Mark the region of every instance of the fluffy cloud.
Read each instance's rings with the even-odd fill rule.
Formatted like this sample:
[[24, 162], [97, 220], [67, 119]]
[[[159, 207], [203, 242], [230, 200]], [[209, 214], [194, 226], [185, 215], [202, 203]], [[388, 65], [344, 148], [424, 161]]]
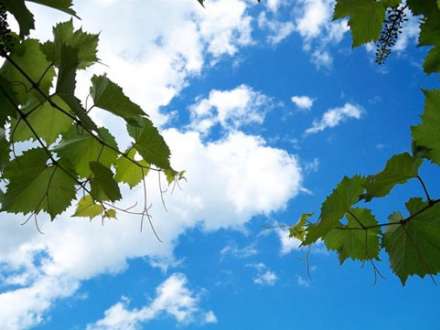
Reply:
[[311, 98], [307, 96], [294, 96], [291, 98], [292, 104], [293, 102], [296, 106], [297, 107], [304, 110], [310, 110], [314, 103], [314, 99]]
[[209, 133], [210, 129], [218, 124], [227, 129], [236, 129], [242, 126], [254, 123], [261, 124], [264, 120], [266, 112], [272, 107], [270, 98], [260, 93], [245, 85], [240, 85], [234, 89], [225, 91], [214, 90], [210, 92], [208, 98], [200, 100], [195, 104], [190, 107], [191, 119], [191, 128], [203, 134]]
[[[103, 273], [123, 271], [129, 259], [148, 256], [153, 261], [169, 262], [173, 260], [173, 249], [180, 235], [188, 229], [199, 225], [206, 230], [216, 230], [222, 228], [240, 228], [254, 216], [260, 214], [269, 214], [284, 207], [289, 199], [300, 191], [302, 176], [297, 159], [284, 151], [267, 146], [261, 138], [238, 132], [231, 133], [222, 140], [204, 143], [197, 132], [183, 132], [170, 128], [163, 133], [173, 152], [172, 162], [178, 168], [187, 169], [187, 183], [182, 183], [182, 187], [166, 195], [167, 211], [163, 209], [157, 187], [157, 177], [151, 177], [149, 184], [149, 200], [154, 206], [152, 210], [153, 220], [164, 244], [159, 244], [150, 231], [139, 233], [139, 217], [120, 214], [118, 221], [107, 222], [103, 227], [99, 221], [91, 223], [82, 219], [77, 220], [68, 218], [71, 211], [53, 223], [40, 218], [40, 224], [45, 235], [38, 234], [32, 225], [20, 227], [20, 216], [0, 215], [0, 259], [8, 268], [10, 273], [23, 274], [34, 274], [18, 289], [11, 288], [0, 295], [0, 305], [9, 307], [0, 310], [0, 324], [9, 324], [8, 330], [23, 329], [42, 320], [45, 313], [56, 300], [73, 294], [83, 281]], [[124, 192], [127, 201], [142, 200], [142, 191]], [[27, 303], [14, 303], [23, 300]]]
[[258, 251], [255, 245], [256, 244], [245, 245], [247, 246], [242, 247], [238, 247], [236, 243], [231, 243], [222, 248], [220, 252], [222, 259], [226, 256], [232, 256], [238, 258], [246, 258], [257, 255]]
[[363, 111], [361, 107], [354, 105], [350, 103], [346, 103], [343, 107], [335, 108], [329, 110], [325, 112], [320, 120], [316, 120], [312, 123], [312, 127], [308, 128], [305, 132], [307, 134], [314, 134], [322, 131], [328, 128], [332, 128], [337, 126], [343, 122], [349, 119], [359, 119], [363, 116]]
[[[102, 223], [70, 218], [71, 210], [52, 224], [42, 216], [39, 221], [45, 235], [40, 235], [31, 224], [20, 226], [23, 217], [5, 214], [0, 215], [0, 262], [3, 284], [0, 300], [0, 324], [7, 330], [25, 329], [44, 321], [47, 312], [57, 300], [72, 296], [84, 281], [104, 273], [115, 273], [125, 270], [129, 259], [146, 257], [154, 264], [170, 264], [173, 260], [173, 250], [180, 236], [188, 229], [199, 226], [205, 230], [216, 230], [222, 228], [240, 228], [256, 215], [267, 214], [281, 209], [301, 190], [302, 172], [297, 158], [282, 150], [267, 146], [263, 138], [229, 130], [221, 140], [205, 142], [199, 132], [170, 129], [162, 131], [173, 152], [172, 161], [176, 168], [187, 170], [187, 183], [182, 182], [182, 189], [169, 190], [166, 196], [168, 212], [162, 208], [155, 175], [149, 179], [148, 199], [153, 205], [153, 220], [164, 244], [159, 244], [150, 231], [139, 232], [139, 217], [120, 213], [117, 221]], [[193, 76], [201, 74], [212, 62], [223, 56], [236, 54], [241, 47], [252, 44], [251, 31], [251, 18], [248, 13], [249, 2], [242, 0], [211, 0], [205, 11], [195, 5], [193, 0], [176, 1], [172, 0], [154, 1], [81, 0], [75, 3], [85, 29], [101, 33], [100, 59], [108, 66], [96, 65], [91, 72], [107, 72], [112, 79], [118, 82], [132, 99], [143, 106], [156, 123], [166, 123], [170, 117], [161, 111], [186, 85]], [[204, 101], [213, 103], [208, 111], [215, 122], [228, 128], [237, 128], [232, 120], [244, 124], [263, 121], [264, 115], [261, 107], [267, 98], [244, 85], [235, 92], [242, 97], [249, 96], [247, 103], [230, 107], [210, 97]], [[68, 17], [36, 6], [38, 38], [50, 38], [52, 24]], [[127, 201], [143, 201], [142, 190], [129, 191], [123, 191]], [[88, 92], [87, 80], [91, 74], [82, 74], [79, 78], [80, 96], [85, 97]], [[117, 308], [128, 315], [134, 314], [121, 303]], [[281, 1], [272, 0], [270, 9], [279, 8]], [[216, 318], [208, 313], [205, 322], [214, 322]], [[96, 119], [110, 124], [109, 118], [100, 116]]]
[[259, 285], [266, 286], [274, 286], [278, 280], [278, 277], [276, 273], [269, 269], [268, 268], [264, 263], [256, 263], [258, 264], [249, 265], [252, 267], [256, 269], [257, 273], [253, 280], [254, 283]]
[[333, 60], [328, 48], [332, 45], [339, 43], [343, 38], [345, 34], [349, 29], [346, 20], [332, 21], [333, 9], [335, 4], [335, 0], [299, 0], [296, 6], [296, 31], [304, 38], [304, 49], [311, 54], [311, 61], [319, 68], [323, 67], [327, 68], [331, 67]]
[[289, 230], [286, 228], [276, 228], [276, 233], [278, 237], [280, 242], [281, 249], [280, 251], [281, 255], [286, 255], [295, 250], [299, 250], [300, 248], [301, 243], [298, 239], [289, 237]]
[[295, 28], [295, 24], [290, 21], [285, 22], [281, 21], [276, 18], [268, 18], [267, 12], [262, 12], [258, 18], [258, 24], [259, 28], [263, 30], [267, 30], [268, 34], [266, 38], [270, 44], [274, 45], [278, 44], [285, 39], [294, 32]]
[[[224, 55], [234, 55], [241, 47], [253, 44], [251, 36], [252, 29], [251, 24], [252, 19], [248, 12], [248, 3], [243, 0], [211, 0], [204, 10], [193, 0], [174, 1], [170, 0], [156, 1], [152, 0], [136, 1], [79, 0], [75, 2], [75, 8], [81, 17], [81, 21], [75, 21], [77, 25], [82, 24], [87, 31], [100, 33], [100, 49], [99, 56], [103, 65], [96, 65], [90, 72], [79, 77], [80, 94], [84, 99], [88, 93], [88, 83], [91, 73], [108, 72], [110, 78], [122, 85], [132, 99], [141, 105], [150, 115], [156, 123], [164, 123], [170, 118], [161, 112], [161, 107], [166, 106], [186, 85], [191, 77], [201, 74], [204, 68]], [[52, 24], [70, 17], [34, 4], [33, 8], [37, 15], [37, 28], [35, 35], [44, 39], [51, 38]]]
[[174, 274], [162, 283], [156, 290], [156, 296], [152, 302], [148, 305], [138, 309], [129, 310], [125, 299], [111, 307], [105, 312], [104, 318], [92, 324], [87, 326], [87, 330], [134, 330], [139, 329], [139, 326], [157, 317], [161, 314], [167, 314], [175, 318], [178, 323], [187, 323], [195, 321], [206, 323], [215, 323], [217, 320], [213, 311], [203, 312], [199, 310], [199, 299], [196, 294], [187, 288], [187, 280], [185, 276], [181, 274]]

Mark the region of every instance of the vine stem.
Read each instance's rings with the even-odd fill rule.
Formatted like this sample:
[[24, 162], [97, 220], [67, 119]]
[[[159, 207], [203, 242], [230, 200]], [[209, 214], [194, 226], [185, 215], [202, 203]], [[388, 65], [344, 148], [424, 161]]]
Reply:
[[439, 203], [440, 203], [440, 199], [436, 199], [438, 200], [432, 200], [429, 204], [418, 211], [407, 217], [407, 218], [397, 222], [380, 223], [380, 224], [368, 226], [364, 226], [364, 228], [354, 227], [337, 227], [334, 229], [343, 230], [367, 230], [376, 228], [389, 226], [396, 225], [403, 225], [407, 223], [422, 213], [426, 211], [434, 206]]
[[424, 182], [420, 176], [418, 175], [417, 174], [417, 179], [420, 183], [424, 191], [426, 197], [429, 203], [433, 202], [432, 201], [432, 200], [429, 193], [427, 188]]
[[155, 168], [150, 166], [145, 166], [139, 163], [135, 160], [128, 156], [127, 154], [123, 153], [118, 149], [107, 143], [98, 136], [92, 131], [83, 125], [83, 124], [79, 119], [68, 112], [61, 107], [57, 104], [43, 91], [41, 89], [38, 84], [7, 54], [2, 54], [22, 75], [31, 85], [44, 99], [48, 101], [50, 105], [70, 118], [77, 124], [86, 132], [91, 136], [97, 140], [100, 144], [114, 151], [119, 155], [124, 158], [128, 160], [137, 166], [143, 168], [159, 172], [162, 172], [162, 169]]
[[87, 193], [96, 201], [106, 210], [106, 206], [111, 207], [123, 212], [130, 214], [140, 215], [144, 215], [144, 212], [133, 212], [119, 208], [112, 204], [102, 201], [100, 201], [94, 197], [90, 189], [86, 187], [84, 182], [80, 181], [76, 176], [62, 166], [55, 158], [52, 153], [29, 122], [26, 117], [26, 114], [21, 111], [21, 110], [15, 103], [1, 85], [0, 90], [14, 107], [19, 115], [21, 120], [26, 124], [34, 136], [39, 145], [40, 145], [48, 156], [53, 165], [57, 168], [59, 168], [67, 175]]

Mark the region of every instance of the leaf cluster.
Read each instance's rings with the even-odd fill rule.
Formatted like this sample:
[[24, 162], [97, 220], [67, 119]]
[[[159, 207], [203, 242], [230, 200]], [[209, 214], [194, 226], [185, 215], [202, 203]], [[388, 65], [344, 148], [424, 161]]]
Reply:
[[[411, 128], [413, 145], [411, 152], [394, 155], [390, 158], [382, 172], [368, 176], [344, 177], [323, 203], [317, 221], [309, 222], [310, 214], [303, 215], [297, 223], [290, 228], [290, 235], [302, 241], [302, 245], [310, 245], [321, 240], [328, 249], [336, 251], [342, 264], [348, 258], [372, 263], [375, 270], [374, 262], [379, 259], [381, 250], [388, 254], [392, 270], [405, 285], [409, 276], [416, 275], [423, 277], [427, 275], [433, 276], [440, 272], [440, 199], [433, 198], [429, 193], [427, 186], [420, 176], [419, 170], [423, 163], [430, 163], [434, 166], [440, 166], [440, 89], [423, 90], [425, 98], [425, 107], [419, 124]], [[436, 73], [440, 72], [440, 8], [438, 0], [406, 0], [336, 0], [334, 19], [347, 18], [352, 34], [353, 48], [372, 41], [387, 42], [387, 32], [392, 43], [396, 41], [397, 36], [393, 30], [403, 22], [403, 13], [408, 10], [414, 15], [420, 16], [420, 29], [419, 46], [430, 47], [430, 51], [425, 59], [423, 67], [426, 74]], [[365, 207], [374, 199], [387, 198], [395, 187], [406, 183], [411, 180], [417, 180], [421, 186], [424, 196], [416, 196], [405, 202], [407, 213], [392, 212], [387, 221], [377, 221], [372, 209]], [[386, 12], [401, 16], [388, 17]]]
[[[53, 26], [53, 39], [43, 43], [29, 37], [30, 30], [34, 28], [34, 18], [27, 6], [27, 2], [33, 2], [54, 8], [76, 16], [70, 0], [0, 0], [0, 6], [6, 14], [14, 16], [20, 26], [19, 36], [10, 32], [16, 41], [12, 49], [3, 49], [0, 55], [5, 59], [0, 69], [0, 187], [4, 187], [0, 195], [1, 211], [32, 216], [44, 211], [53, 219], [67, 209], [76, 200], [80, 198], [74, 216], [93, 218], [97, 216], [115, 218], [117, 209], [125, 212], [113, 204], [122, 198], [121, 185], [127, 183], [131, 189], [143, 182], [149, 173], [164, 173], [169, 183], [182, 177], [182, 173], [174, 170], [170, 163], [170, 151], [161, 134], [141, 107], [124, 94], [123, 89], [105, 75], [94, 75], [90, 82], [89, 102], [83, 102], [77, 97], [76, 84], [78, 73], [89, 68], [99, 61], [97, 55], [99, 36], [75, 28], [72, 20]], [[126, 132], [131, 139], [131, 145], [125, 150], [121, 150], [109, 127], [102, 126], [93, 119], [91, 112], [98, 108], [124, 120]], [[145, 200], [144, 211], [135, 213], [144, 216], [148, 209]], [[4, 14], [2, 23], [6, 24]]]

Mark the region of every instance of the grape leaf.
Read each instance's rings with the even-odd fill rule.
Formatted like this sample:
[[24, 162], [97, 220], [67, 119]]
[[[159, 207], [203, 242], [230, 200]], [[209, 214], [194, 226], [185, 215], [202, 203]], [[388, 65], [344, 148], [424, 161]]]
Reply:
[[[128, 184], [132, 188], [141, 182], [144, 177], [148, 174], [148, 168], [143, 169], [135, 164], [131, 161], [124, 157], [120, 156], [115, 163], [116, 172], [115, 179], [118, 182], [123, 182]], [[135, 148], [130, 148], [129, 152], [127, 153], [127, 157], [134, 160], [137, 152]], [[148, 164], [143, 160], [137, 162], [142, 166], [148, 167]]]
[[394, 156], [388, 161], [383, 171], [375, 175], [367, 177], [364, 186], [366, 190], [364, 197], [365, 200], [368, 201], [375, 197], [382, 197], [388, 194], [393, 189], [395, 185], [404, 183], [418, 175], [418, 170], [423, 160], [411, 156], [407, 153], [403, 153]]
[[351, 29], [353, 41], [353, 48], [370, 41], [377, 40], [380, 34], [385, 17], [385, 7], [382, 3], [375, 0], [338, 0], [336, 4], [334, 16], [335, 19], [340, 19], [348, 16], [350, 17], [348, 23]]
[[9, 147], [9, 143], [6, 139], [6, 135], [4, 129], [0, 127], [0, 171], [2, 171], [9, 162], [9, 154], [10, 150]]
[[406, 284], [407, 278], [411, 275], [418, 275], [423, 278], [426, 275], [433, 275], [440, 272], [440, 246], [438, 238], [440, 235], [440, 204], [437, 204], [421, 212], [420, 204], [416, 209], [408, 209], [414, 217], [404, 224], [398, 224], [389, 226], [384, 236], [384, 246], [390, 258], [391, 267], [396, 275], [400, 278], [402, 284]]
[[32, 13], [28, 9], [25, 4], [24, 0], [2, 0], [2, 5], [14, 16], [17, 21], [19, 25], [20, 32], [20, 36], [22, 37], [29, 34], [30, 30], [34, 28], [34, 19]]
[[134, 138], [135, 142], [134, 146], [135, 148], [147, 163], [155, 165], [162, 169], [171, 169], [169, 159], [170, 155], [170, 151], [167, 145], [157, 129], [155, 128], [150, 120], [146, 118], [139, 118], [134, 126], [131, 122], [127, 125], [130, 136]]
[[330, 230], [339, 225], [340, 220], [351, 208], [359, 199], [363, 191], [364, 177], [356, 176], [352, 178], [344, 177], [342, 181], [338, 185], [322, 205], [320, 219], [318, 223], [315, 223], [309, 226], [307, 230], [307, 235], [304, 244], [307, 245], [314, 242], [329, 232]]
[[302, 242], [305, 240], [307, 231], [306, 230], [306, 226], [307, 220], [314, 214], [310, 213], [303, 213], [297, 223], [290, 228], [289, 231], [289, 237], [298, 239]]
[[98, 162], [92, 161], [94, 162], [90, 162], [90, 167], [92, 171], [94, 176], [91, 181], [92, 196], [96, 199], [102, 201], [110, 200], [111, 201], [115, 201], [121, 199], [121, 194], [118, 185], [114, 179], [112, 171], [107, 167]]
[[[39, 82], [39, 88], [45, 93], [49, 92], [55, 72], [50, 62], [48, 62], [43, 52], [41, 51], [40, 44], [37, 40], [31, 39], [27, 39], [15, 47], [13, 53], [9, 54], [11, 59], [15, 63], [35, 82]], [[11, 90], [13, 91], [18, 100], [21, 104], [25, 104], [31, 92], [37, 99], [42, 97], [34, 90], [32, 90], [33, 86], [25, 76], [9, 61], [6, 60], [0, 71], [0, 74], [3, 79], [9, 82]]]
[[57, 80], [56, 92], [66, 103], [77, 116], [84, 127], [91, 131], [96, 131], [99, 129], [82, 106], [80, 100], [74, 96], [76, 81], [76, 71], [78, 68], [79, 63], [78, 56], [78, 49], [64, 45], [61, 48], [61, 60], [59, 68], [58, 81]]
[[0, 78], [0, 109], [1, 107], [0, 116], [0, 126], [3, 127], [8, 119], [8, 117], [15, 118], [17, 113], [15, 105], [20, 103], [16, 99], [13, 91], [9, 82], [5, 80], [1, 75]]
[[361, 208], [353, 208], [347, 216], [347, 224], [339, 226], [342, 229], [334, 229], [325, 235], [324, 242], [327, 248], [338, 252], [341, 264], [348, 258], [355, 260], [365, 260], [378, 259], [378, 256], [380, 248], [380, 242], [379, 237], [380, 229], [379, 227], [364, 229], [365, 227], [378, 225], [377, 221], [369, 209]]
[[87, 217], [91, 219], [92, 219], [100, 215], [104, 212], [104, 210], [103, 206], [95, 202], [91, 196], [90, 195], [86, 195], [79, 201], [75, 212], [73, 215], [75, 217]]
[[419, 42], [419, 46], [440, 45], [440, 11], [436, 5], [435, 0], [427, 0], [423, 1], [417, 0], [408, 0], [408, 4], [415, 15], [423, 15], [423, 20], [421, 25], [421, 29], [418, 42]]
[[[27, 114], [27, 121], [32, 127], [35, 132], [41, 138], [47, 142], [47, 144], [52, 144], [59, 136], [59, 135], [68, 131], [72, 125], [72, 119], [57, 109], [51, 106], [51, 102], [47, 101], [40, 105], [40, 100], [34, 100], [22, 108], [23, 112]], [[25, 121], [21, 120], [13, 122], [13, 136], [10, 137], [16, 142], [31, 139], [35, 140], [35, 136]], [[68, 113], [71, 113], [70, 108], [56, 95], [50, 99], [54, 102]]]
[[106, 209], [103, 216], [104, 216], [104, 218], [112, 219], [116, 219], [116, 210], [114, 209]]
[[77, 57], [77, 65], [78, 69], [84, 69], [97, 62], [98, 61], [97, 54], [97, 47], [99, 39], [99, 35], [86, 33], [82, 29], [74, 30], [73, 20], [57, 24], [53, 29], [54, 41], [49, 41], [43, 44], [42, 48], [48, 59], [56, 65], [60, 67], [62, 60], [63, 47], [67, 47], [70, 49], [75, 49]]
[[94, 105], [100, 108], [108, 111], [125, 119], [129, 119], [133, 117], [146, 115], [145, 114], [142, 109], [136, 104], [131, 101], [123, 92], [122, 88], [113, 82], [104, 75], [100, 76], [92, 76], [92, 85], [90, 91], [94, 101]]
[[437, 47], [432, 48], [428, 54], [425, 60], [424, 65], [424, 71], [429, 74], [430, 73], [440, 72], [440, 46], [435, 46]]
[[426, 208], [426, 202], [425, 202], [420, 198], [416, 197], [418, 198], [412, 198], [405, 203], [406, 207], [410, 214], [411, 215], [412, 215], [418, 212], [424, 208], [425, 206]]
[[18, 213], [29, 213], [33, 212], [37, 213], [42, 210], [47, 211], [53, 220], [56, 215], [60, 214], [68, 208], [75, 197], [75, 180], [58, 167], [54, 165], [47, 165], [48, 160], [48, 156], [44, 149], [33, 149], [26, 152], [9, 163], [4, 172], [4, 177], [8, 179], [9, 181], [2, 205], [2, 210], [7, 212]]
[[[104, 146], [93, 137], [88, 134], [73, 128], [63, 136], [62, 142], [53, 149], [55, 151], [64, 159], [68, 160], [73, 166], [76, 172], [82, 177], [89, 177], [92, 173], [88, 164], [93, 161], [98, 161], [105, 166], [111, 166], [116, 160], [117, 156], [114, 150]], [[104, 128], [100, 128], [99, 131], [101, 136], [106, 143], [116, 148], [117, 148], [116, 142], [113, 136]]]
[[427, 154], [428, 158], [435, 163], [440, 164], [440, 90], [432, 90], [430, 91], [425, 91], [425, 109], [422, 115], [422, 123], [416, 126], [412, 127], [412, 133], [413, 139], [417, 145], [422, 146], [428, 149]]
[[73, 10], [72, 5], [72, 1], [70, 0], [25, 0], [27, 1], [36, 3], [50, 7], [64, 12], [73, 16], [76, 16], [76, 12]]

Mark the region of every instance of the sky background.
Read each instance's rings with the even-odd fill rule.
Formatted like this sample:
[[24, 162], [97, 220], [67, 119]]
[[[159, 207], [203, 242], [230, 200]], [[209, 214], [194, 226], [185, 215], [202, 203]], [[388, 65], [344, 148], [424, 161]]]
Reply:
[[[161, 130], [171, 148], [174, 168], [187, 170], [187, 180], [165, 194], [167, 210], [161, 204], [157, 176], [149, 177], [148, 190], [154, 223], [163, 243], [157, 242], [148, 226], [140, 233], [138, 218], [119, 213], [118, 221], [101, 222], [70, 218], [73, 207], [52, 224], [42, 215], [39, 220], [44, 235], [39, 234], [32, 222], [22, 227], [23, 217], [0, 214], [0, 328], [6, 330], [24, 329], [115, 330], [150, 329], [212, 329], [245, 330], [274, 329], [438, 329], [438, 287], [429, 279], [410, 278], [405, 288], [390, 271], [386, 255], [376, 264], [386, 279], [376, 279], [370, 265], [348, 261], [341, 267], [335, 254], [328, 252], [319, 244], [308, 250], [300, 249], [297, 241], [288, 239], [285, 226], [294, 223], [302, 212], [319, 213], [320, 204], [344, 175], [369, 174], [380, 171], [391, 154], [410, 150], [410, 126], [418, 123], [423, 104], [421, 89], [438, 86], [438, 76], [426, 77], [420, 67], [427, 50], [415, 48], [418, 32], [416, 17], [409, 20], [392, 56], [383, 67], [375, 65], [373, 45], [351, 50], [351, 38], [345, 21], [331, 22], [334, 0], [268, 0], [259, 5], [249, 0], [209, 0], [204, 10], [193, 0], [80, 0], [73, 3], [82, 20], [74, 23], [91, 32], [100, 33], [99, 57], [103, 63], [80, 75], [78, 96], [86, 99], [91, 74], [105, 72], [123, 87], [127, 95], [144, 108]], [[383, 221], [411, 196], [422, 196], [422, 189], [415, 182], [396, 189], [388, 200], [373, 203], [375, 215]], [[49, 39], [53, 25], [70, 17], [33, 5], [37, 18], [35, 37]], [[92, 116], [116, 132], [120, 146], [129, 143], [117, 119], [98, 111]], [[422, 172], [432, 196], [440, 196], [439, 169], [425, 165]], [[142, 200], [142, 189], [125, 189], [123, 205]]]

